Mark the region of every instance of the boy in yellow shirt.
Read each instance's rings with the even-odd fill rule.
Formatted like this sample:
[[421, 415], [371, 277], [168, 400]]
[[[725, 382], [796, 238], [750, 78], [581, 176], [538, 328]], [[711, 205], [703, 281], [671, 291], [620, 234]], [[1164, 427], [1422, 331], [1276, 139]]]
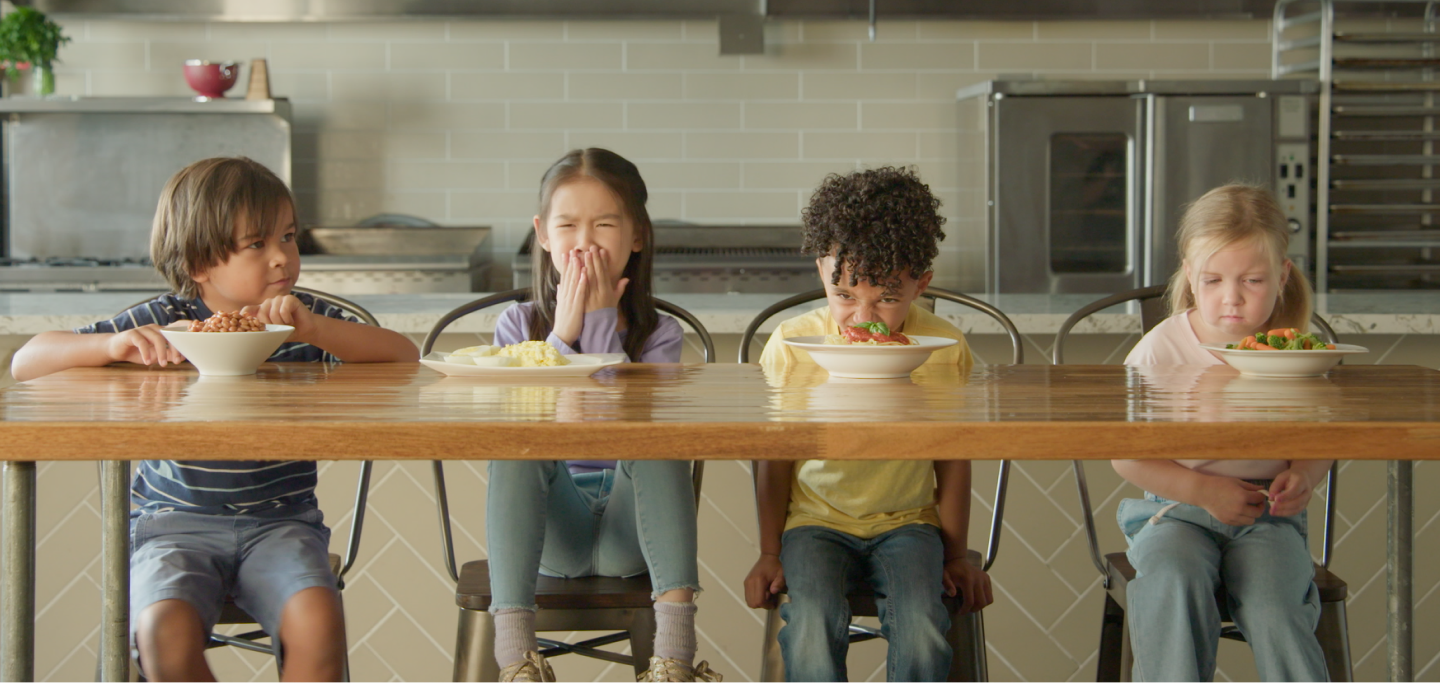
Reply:
[[[746, 600], [752, 608], [775, 607], [777, 593], [786, 589], [790, 600], [780, 608], [785, 625], [778, 635], [788, 681], [846, 680], [849, 610], [846, 594], [867, 583], [877, 594], [882, 631], [888, 641], [887, 680], [946, 680], [953, 655], [945, 637], [950, 621], [941, 597], [961, 595], [965, 612], [981, 609], [993, 601], [988, 576], [966, 561], [971, 469], [969, 461], [834, 461], [756, 462], [756, 490], [762, 554], [745, 581]], [[956, 365], [964, 373], [974, 361], [959, 328], [913, 304], [929, 285], [944, 220], [938, 213], [939, 202], [912, 171], [886, 167], [843, 175], [831, 174], [820, 184], [804, 213], [804, 251], [815, 255], [829, 306], [780, 323], [760, 357], [767, 371], [813, 362], [807, 353], [780, 342], [786, 337], [839, 334], [841, 326], [883, 321], [893, 332], [955, 338], [960, 344], [933, 353], [926, 365]]]

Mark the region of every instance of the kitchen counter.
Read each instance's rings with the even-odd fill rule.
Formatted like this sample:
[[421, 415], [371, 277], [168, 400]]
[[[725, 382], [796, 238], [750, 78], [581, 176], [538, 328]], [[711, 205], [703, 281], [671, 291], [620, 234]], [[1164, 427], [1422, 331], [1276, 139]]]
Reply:
[[[1317, 295], [1316, 308], [1339, 334], [1440, 334], [1440, 296], [1432, 292]], [[0, 293], [0, 334], [25, 335], [46, 331], [72, 329], [112, 316], [143, 297], [133, 293]], [[349, 298], [370, 310], [385, 327], [405, 333], [425, 334], [444, 313], [485, 294], [481, 293], [450, 294], [358, 295]], [[1002, 309], [1024, 334], [1054, 334], [1071, 312], [1096, 299], [1098, 295], [983, 295], [978, 297]], [[712, 334], [740, 334], [756, 313], [785, 295], [741, 294], [695, 294], [664, 297], [695, 314]], [[1138, 307], [1128, 303], [1096, 314], [1074, 329], [1074, 333], [1126, 334], [1140, 332]], [[969, 333], [1002, 333], [1001, 328], [986, 315], [942, 301], [937, 312]], [[447, 332], [490, 332], [502, 307], [489, 313], [472, 315], [454, 323]]]

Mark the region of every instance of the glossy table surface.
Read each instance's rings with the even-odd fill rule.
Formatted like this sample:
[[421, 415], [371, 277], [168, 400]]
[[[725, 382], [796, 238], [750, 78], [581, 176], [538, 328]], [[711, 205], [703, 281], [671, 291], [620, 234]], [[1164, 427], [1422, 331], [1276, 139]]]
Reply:
[[1415, 366], [1338, 366], [1325, 377], [1294, 379], [1244, 378], [1228, 367], [979, 366], [964, 376], [952, 368], [925, 368], [901, 380], [839, 380], [814, 367], [774, 374], [754, 365], [620, 365], [583, 378], [539, 378], [523, 375], [501, 380], [447, 377], [419, 364], [265, 364], [253, 377], [201, 377], [189, 366], [150, 368], [121, 364], [69, 370], [0, 391], [0, 459], [338, 459], [699, 458], [728, 459], [892, 458], [1059, 459], [1257, 457], [1377, 459], [1440, 459], [1440, 372]]

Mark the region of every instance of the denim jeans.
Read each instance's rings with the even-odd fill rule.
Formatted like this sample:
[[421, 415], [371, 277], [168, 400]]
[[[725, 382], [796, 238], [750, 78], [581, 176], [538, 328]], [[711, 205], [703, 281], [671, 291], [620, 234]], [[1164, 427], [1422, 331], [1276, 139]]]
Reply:
[[619, 461], [615, 470], [572, 475], [562, 461], [490, 461], [486, 523], [492, 594], [491, 611], [509, 608], [534, 609], [537, 574], [568, 578], [592, 576], [626, 577], [650, 571], [654, 595], [681, 588], [698, 589], [696, 510], [689, 461]]
[[846, 595], [867, 582], [875, 592], [882, 633], [888, 644], [886, 680], [894, 681], [946, 681], [953, 652], [945, 637], [951, 621], [942, 602], [944, 551], [938, 528], [927, 524], [909, 524], [868, 540], [820, 526], [800, 526], [784, 532], [781, 556], [790, 601], [782, 605], [780, 614], [785, 623], [778, 636], [788, 681], [847, 681], [848, 626], [852, 617]]
[[1315, 631], [1320, 615], [1319, 595], [1313, 580], [1313, 562], [1307, 546], [1306, 513], [1288, 517], [1262, 516], [1251, 526], [1224, 525], [1199, 506], [1180, 504], [1151, 525], [1148, 521], [1171, 501], [1147, 493], [1145, 499], [1122, 500], [1117, 512], [1118, 521], [1129, 542], [1128, 558], [1136, 570], [1136, 578], [1128, 584], [1126, 613], [1135, 658], [1133, 681], [1213, 681], [1221, 624], [1215, 593], [1223, 583], [1228, 612], [1252, 648], [1259, 677], [1265, 681], [1324, 681], [1329, 677]]

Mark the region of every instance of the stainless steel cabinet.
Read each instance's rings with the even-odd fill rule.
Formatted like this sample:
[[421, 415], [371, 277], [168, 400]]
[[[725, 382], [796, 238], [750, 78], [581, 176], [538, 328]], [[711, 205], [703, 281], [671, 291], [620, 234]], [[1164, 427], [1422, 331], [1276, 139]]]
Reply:
[[1296, 81], [1132, 81], [1122, 82], [992, 81], [959, 91], [959, 97], [985, 99], [987, 262], [987, 291], [1007, 293], [1109, 293], [1164, 282], [1179, 264], [1173, 238], [1185, 205], [1217, 186], [1236, 181], [1267, 186], [1277, 191], [1293, 232], [1291, 258], [1308, 268], [1311, 217], [1308, 185], [1291, 179], [1308, 177], [1308, 100], [1313, 84]]

